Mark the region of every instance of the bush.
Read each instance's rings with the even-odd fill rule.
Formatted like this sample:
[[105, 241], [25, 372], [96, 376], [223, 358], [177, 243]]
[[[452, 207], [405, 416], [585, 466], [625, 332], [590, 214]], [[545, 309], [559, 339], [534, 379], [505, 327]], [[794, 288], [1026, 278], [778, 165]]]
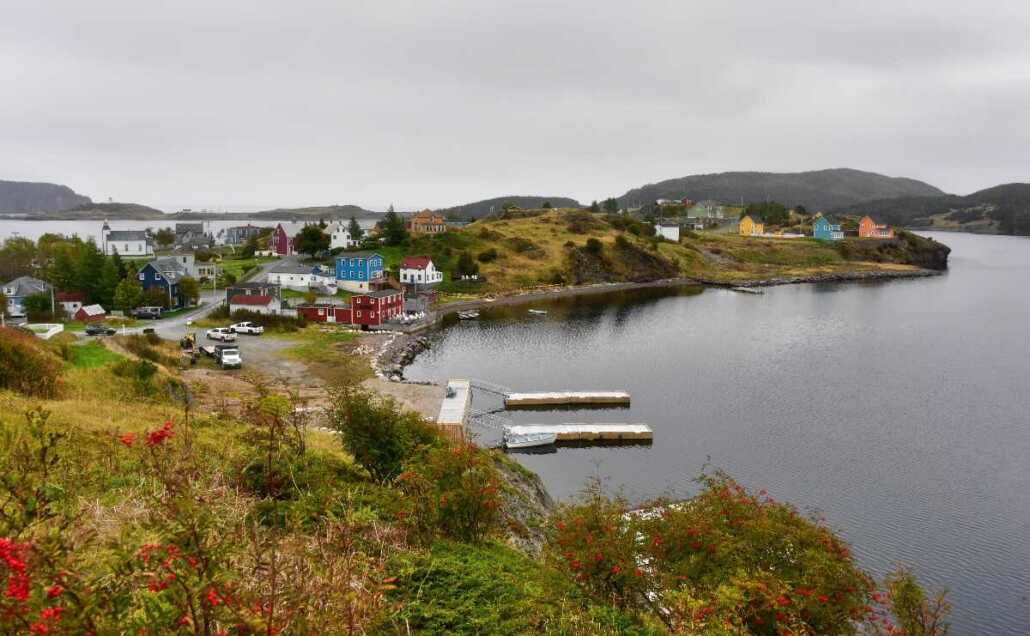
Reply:
[[46, 349], [42, 342], [35, 336], [14, 328], [0, 327], [0, 388], [10, 389], [27, 395], [46, 398], [53, 397], [57, 392], [62, 364], [58, 357]]
[[496, 248], [490, 248], [486, 250], [481, 252], [477, 256], [477, 260], [484, 263], [492, 262], [498, 258], [499, 254]]
[[586, 252], [592, 255], [596, 256], [601, 254], [603, 250], [603, 243], [599, 239], [595, 238], [591, 238], [587, 240], [585, 248]]
[[[228, 308], [224, 308], [224, 317], [228, 317], [237, 322], [253, 322], [263, 326], [268, 330], [284, 332], [294, 332], [307, 326], [307, 322], [303, 316], [291, 317], [293, 316], [263, 314], [245, 310], [237, 310], [229, 316], [228, 312]], [[213, 317], [218, 312], [213, 312]]]
[[485, 453], [473, 445], [466, 443], [452, 447], [437, 446], [409, 461], [397, 479], [400, 488], [410, 500], [411, 509], [406, 519], [420, 537], [427, 539], [437, 534], [463, 541], [479, 541], [497, 525], [499, 502], [498, 498], [499, 474]]
[[331, 427], [336, 430], [345, 449], [377, 480], [384, 481], [392, 479], [400, 473], [405, 462], [409, 462], [423, 449], [441, 444], [442, 440], [436, 427], [425, 422], [418, 413], [402, 410], [391, 397], [379, 397], [368, 391], [355, 387], [343, 387], [330, 390], [331, 404], [328, 412]]
[[148, 334], [144, 335], [136, 334], [125, 337], [124, 342], [126, 349], [144, 360], [162, 364], [175, 361], [169, 361], [168, 357], [154, 346], [161, 344], [161, 339], [155, 334]]
[[823, 525], [799, 516], [791, 506], [773, 501], [763, 491], [753, 496], [723, 474], [701, 477], [703, 489], [696, 497], [684, 502], [653, 501], [646, 514], [625, 516], [622, 501], [607, 499], [596, 486], [583, 503], [566, 507], [558, 514], [549, 552], [567, 574], [593, 596], [644, 609], [661, 606], [676, 633], [709, 633], [710, 629], [726, 627], [734, 633], [774, 634], [787, 630], [792, 633], [853, 634], [856, 622], [873, 620], [875, 614], [868, 604], [879, 599], [869, 576], [857, 567], [847, 545]]

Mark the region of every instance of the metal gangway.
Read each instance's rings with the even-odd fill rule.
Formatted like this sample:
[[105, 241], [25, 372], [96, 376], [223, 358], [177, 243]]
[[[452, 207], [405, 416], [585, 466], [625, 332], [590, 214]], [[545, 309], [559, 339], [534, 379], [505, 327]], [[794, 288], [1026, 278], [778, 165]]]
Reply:
[[505, 398], [515, 391], [512, 388], [478, 379], [471, 379], [470, 384], [474, 389], [478, 389], [485, 392], [494, 394]]

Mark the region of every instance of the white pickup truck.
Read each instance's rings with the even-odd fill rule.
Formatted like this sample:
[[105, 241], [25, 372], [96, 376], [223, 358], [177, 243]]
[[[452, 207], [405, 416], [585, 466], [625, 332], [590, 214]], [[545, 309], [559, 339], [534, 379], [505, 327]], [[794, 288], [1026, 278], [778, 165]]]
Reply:
[[234, 345], [220, 345], [210, 346], [200, 347], [201, 352], [208, 356], [213, 358], [218, 365], [223, 369], [242, 367], [242, 359], [239, 348]]
[[259, 335], [263, 334], [264, 330], [263, 326], [252, 322], [242, 322], [231, 325], [229, 329], [234, 332], [240, 334], [246, 334]]

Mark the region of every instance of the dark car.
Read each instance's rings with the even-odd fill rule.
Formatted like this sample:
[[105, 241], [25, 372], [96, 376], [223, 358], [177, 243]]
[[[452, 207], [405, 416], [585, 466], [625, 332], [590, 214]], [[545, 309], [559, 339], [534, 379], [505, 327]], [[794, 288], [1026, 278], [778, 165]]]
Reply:
[[85, 333], [90, 336], [103, 335], [114, 335], [117, 330], [105, 324], [99, 323], [94, 323], [88, 325], [85, 329]]
[[155, 306], [145, 306], [143, 307], [139, 307], [132, 311], [133, 316], [140, 319], [160, 319], [163, 309], [163, 308]]

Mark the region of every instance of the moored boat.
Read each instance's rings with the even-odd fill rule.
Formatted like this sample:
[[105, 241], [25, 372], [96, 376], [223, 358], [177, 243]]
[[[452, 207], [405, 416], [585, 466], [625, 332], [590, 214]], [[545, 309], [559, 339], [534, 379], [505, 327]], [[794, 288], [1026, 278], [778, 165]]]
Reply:
[[530, 309], [529, 308], [528, 313], [535, 315], [545, 315], [548, 313], [546, 310], [534, 309]]
[[505, 428], [504, 437], [504, 443], [505, 447], [511, 449], [536, 447], [554, 444], [557, 438], [556, 433], [552, 432], [514, 433]]
[[468, 310], [466, 311], [461, 311], [457, 313], [459, 320], [471, 320], [479, 318], [479, 312], [476, 310]]

